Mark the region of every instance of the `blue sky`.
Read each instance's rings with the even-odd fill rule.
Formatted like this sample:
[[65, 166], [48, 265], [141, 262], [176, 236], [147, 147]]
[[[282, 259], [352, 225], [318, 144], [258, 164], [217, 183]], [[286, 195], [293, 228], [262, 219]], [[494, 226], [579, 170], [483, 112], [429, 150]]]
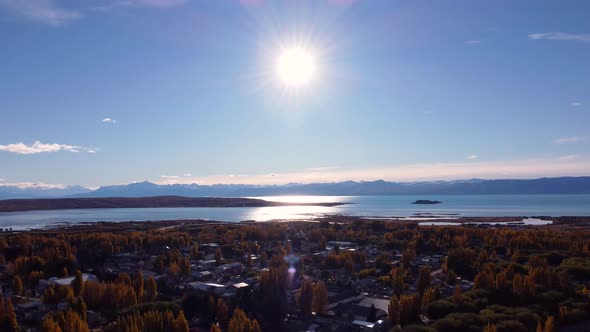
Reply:
[[[401, 181], [474, 178], [524, 178], [565, 175], [590, 175], [589, 141], [590, 105], [590, 3], [586, 1], [538, 1], [305, 0], [293, 1], [245, 0], [113, 0], [91, 1], [55, 0], [0, 0], [0, 184], [106, 185], [148, 180], [163, 183], [272, 183], [386, 179]], [[310, 83], [298, 88], [287, 87], [277, 79], [276, 63], [282, 48], [303, 47], [313, 56], [316, 71]]]

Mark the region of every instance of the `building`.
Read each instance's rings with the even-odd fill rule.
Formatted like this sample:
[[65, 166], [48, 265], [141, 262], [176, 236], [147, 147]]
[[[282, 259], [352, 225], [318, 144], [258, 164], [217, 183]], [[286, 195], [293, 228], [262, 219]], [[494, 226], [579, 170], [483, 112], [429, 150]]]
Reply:
[[[58, 286], [70, 286], [75, 277], [57, 278], [54, 277], [46, 280], [42, 280], [39, 282], [39, 286], [38, 286], [40, 290], [44, 290], [47, 286], [51, 285]], [[82, 274], [82, 278], [84, 282], [89, 281], [97, 282], [99, 281], [96, 276], [95, 276], [91, 274]]]

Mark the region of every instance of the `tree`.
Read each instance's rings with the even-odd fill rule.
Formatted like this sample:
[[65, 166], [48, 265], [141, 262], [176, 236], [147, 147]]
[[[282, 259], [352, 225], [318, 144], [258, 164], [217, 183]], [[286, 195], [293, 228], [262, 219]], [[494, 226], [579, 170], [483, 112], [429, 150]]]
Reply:
[[228, 323], [229, 315], [229, 309], [225, 302], [220, 298], [217, 299], [217, 300], [215, 313], [216, 311], [216, 319], [222, 327], [226, 327]]
[[188, 257], [184, 257], [181, 261], [180, 266], [180, 271], [182, 276], [189, 276], [191, 272], [191, 263], [189, 258]]
[[195, 245], [192, 246], [191, 251], [191, 258], [194, 259], [199, 259], [200, 257], [200, 255], [199, 246], [195, 244]]
[[181, 310], [175, 320], [174, 327], [175, 325], [175, 332], [188, 332], [189, 330], [189, 325], [187, 320], [182, 310]]
[[425, 312], [428, 305], [429, 304], [435, 300], [435, 296], [434, 291], [432, 288], [427, 288], [424, 292], [421, 303], [422, 311], [423, 312]]
[[462, 301], [462, 290], [460, 285], [455, 285], [454, 293], [453, 296], [453, 300], [457, 305], [461, 305]]
[[16, 332], [20, 331], [17, 319], [12, 302], [10, 298], [4, 300], [4, 298], [0, 297], [0, 331], [12, 332]]
[[398, 325], [400, 322], [400, 305], [398, 297], [395, 295], [390, 298], [390, 301], [388, 307], [388, 316], [393, 325]]
[[314, 294], [314, 288], [311, 282], [307, 279], [303, 279], [301, 286], [298, 292], [297, 301], [299, 305], [299, 308], [302, 313], [306, 315], [311, 315], [313, 310]]
[[145, 299], [149, 302], [153, 302], [156, 299], [157, 295], [157, 285], [155, 279], [151, 276], [149, 276], [147, 282], [146, 290], [146, 294], [147, 298]]
[[80, 317], [83, 321], [87, 321], [87, 306], [82, 297], [79, 297], [70, 305], [73, 310], [77, 312]]
[[23, 285], [20, 276], [16, 275], [14, 276], [12, 287], [13, 293], [16, 295], [21, 295], [23, 291]]
[[349, 255], [344, 264], [345, 270], [348, 274], [352, 275], [354, 272], [354, 263], [351, 257]]
[[546, 320], [545, 325], [544, 332], [554, 332], [555, 330], [555, 321], [553, 316], [548, 316]]
[[424, 290], [425, 290], [430, 287], [431, 281], [431, 271], [430, 267], [422, 267], [420, 270], [417, 283], [417, 289], [420, 294], [423, 294]]
[[134, 285], [134, 289], [137, 297], [137, 301], [140, 302], [142, 301], [144, 294], [144, 278], [142, 273], [140, 272], [139, 271], [133, 283]]
[[76, 270], [75, 276], [71, 283], [71, 284], [74, 294], [76, 297], [81, 295], [83, 291], [84, 285], [84, 281], [80, 270]]
[[490, 322], [489, 322], [487, 326], [484, 328], [483, 332], [496, 332], [496, 328], [495, 324], [494, 324]]
[[325, 314], [327, 310], [328, 300], [328, 294], [327, 289], [325, 285], [322, 281], [318, 281], [314, 286], [314, 296], [313, 307], [315, 312], [319, 314]]
[[223, 258], [222, 253], [220, 249], [221, 248], [217, 248], [215, 252], [215, 260], [217, 265], [221, 265], [223, 262]]
[[41, 327], [41, 331], [44, 332], [63, 332], [61, 328], [57, 322], [51, 318], [49, 319], [47, 318], [43, 320]]
[[256, 320], [253, 321], [248, 318], [242, 309], [236, 308], [231, 319], [229, 323], [228, 332], [257, 332], [261, 330]]
[[260, 263], [261, 267], [266, 267], [268, 263], [268, 257], [266, 251], [263, 251], [260, 256]]

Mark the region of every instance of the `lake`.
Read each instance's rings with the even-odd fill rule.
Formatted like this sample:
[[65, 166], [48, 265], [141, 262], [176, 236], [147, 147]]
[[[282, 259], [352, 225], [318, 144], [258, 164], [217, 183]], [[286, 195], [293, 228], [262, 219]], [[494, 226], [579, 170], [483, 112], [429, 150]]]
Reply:
[[[297, 206], [246, 208], [152, 208], [62, 210], [0, 213], [0, 228], [26, 229], [46, 227], [53, 224], [104, 221], [136, 221], [190, 219], [200, 219], [236, 222], [246, 220], [265, 221], [281, 219], [288, 220], [308, 220], [319, 216], [336, 214], [371, 217], [414, 217], [418, 214], [431, 214], [453, 218], [463, 216], [590, 216], [590, 195], [422, 195], [416, 196], [404, 195], [394, 196], [287, 196], [255, 197], [272, 201], [291, 202], [341, 202], [350, 204], [333, 207], [309, 206]], [[419, 199], [437, 200], [444, 203], [433, 205], [413, 205], [412, 202]]]

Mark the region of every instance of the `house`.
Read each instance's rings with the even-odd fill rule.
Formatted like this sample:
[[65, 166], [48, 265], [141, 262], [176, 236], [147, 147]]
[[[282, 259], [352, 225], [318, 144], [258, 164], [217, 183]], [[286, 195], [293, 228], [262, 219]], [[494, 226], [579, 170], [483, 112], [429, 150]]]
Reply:
[[40, 301], [36, 300], [31, 302], [21, 303], [17, 304], [14, 306], [15, 312], [19, 317], [23, 317], [26, 319], [30, 318], [30, 314], [39, 310], [44, 309], [44, 304]]
[[[45, 280], [41, 280], [38, 287], [40, 290], [44, 290], [47, 286], [51, 285], [58, 286], [70, 286], [75, 277], [58, 278], [54, 278], [56, 277]], [[96, 276], [91, 274], [82, 274], [82, 278], [84, 282], [89, 281], [98, 282], [98, 280]]]
[[243, 264], [237, 262], [235, 263], [226, 264], [218, 266], [218, 271], [224, 273], [228, 274], [233, 275], [241, 274], [243, 272], [244, 268]]
[[223, 294], [225, 291], [225, 286], [220, 284], [211, 283], [207, 283], [196, 281], [195, 282], [187, 283], [185, 286], [188, 288], [195, 290], [199, 290], [205, 292], [218, 294]]
[[199, 280], [208, 280], [212, 278], [213, 274], [211, 271], [194, 271], [196, 272], [192, 272], [191, 275], [194, 279]]
[[379, 320], [376, 322], [370, 322], [358, 320], [356, 320], [352, 322], [352, 326], [351, 330], [354, 331], [364, 332], [367, 331], [383, 331], [384, 327], [383, 320]]

